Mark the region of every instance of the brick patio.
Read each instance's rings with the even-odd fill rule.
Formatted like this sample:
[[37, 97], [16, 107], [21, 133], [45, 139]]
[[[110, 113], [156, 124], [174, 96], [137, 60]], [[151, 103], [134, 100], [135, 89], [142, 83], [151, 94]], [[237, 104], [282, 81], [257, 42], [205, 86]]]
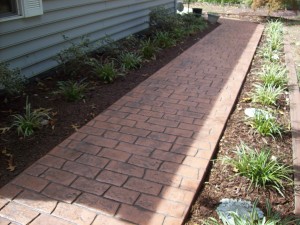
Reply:
[[215, 149], [249, 67], [263, 29], [262, 25], [232, 20], [221, 20], [221, 25], [212, 32], [123, 97], [51, 151], [45, 156], [0, 190], [0, 224], [32, 224], [55, 225], [76, 224], [111, 225], [145, 224], [150, 225], [181, 225], [188, 212], [194, 197], [204, 177], [207, 167]]

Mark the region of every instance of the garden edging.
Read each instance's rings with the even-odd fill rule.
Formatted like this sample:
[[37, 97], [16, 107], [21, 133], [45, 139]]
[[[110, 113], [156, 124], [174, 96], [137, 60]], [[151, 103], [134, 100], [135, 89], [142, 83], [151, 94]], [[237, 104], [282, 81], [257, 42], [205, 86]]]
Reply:
[[295, 173], [294, 174], [295, 196], [295, 209], [294, 213], [298, 216], [300, 215], [300, 189], [299, 191], [300, 183], [300, 112], [300, 93], [297, 78], [295, 66], [291, 50], [291, 47], [288, 40], [289, 36], [286, 33], [284, 41], [285, 59], [288, 72], [288, 76], [289, 84], [288, 82], [289, 90], [290, 111], [291, 125], [292, 135], [293, 155], [293, 159]]

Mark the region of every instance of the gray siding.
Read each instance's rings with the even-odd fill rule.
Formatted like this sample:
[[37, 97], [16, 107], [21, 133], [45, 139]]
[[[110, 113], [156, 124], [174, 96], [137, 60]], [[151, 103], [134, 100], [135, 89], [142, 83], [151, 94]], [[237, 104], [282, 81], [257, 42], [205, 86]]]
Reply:
[[12, 68], [20, 68], [23, 75], [30, 77], [53, 68], [57, 65], [53, 58], [58, 52], [70, 45], [63, 37], [64, 34], [71, 41], [76, 43], [85, 34], [91, 42], [96, 42], [107, 34], [114, 39], [119, 39], [140, 31], [148, 27], [150, 9], [157, 6], [164, 6], [173, 10], [175, 6], [175, 0], [72, 0], [43, 0], [44, 15], [35, 17], [18, 19], [4, 22], [0, 22], [0, 60], [9, 63]]

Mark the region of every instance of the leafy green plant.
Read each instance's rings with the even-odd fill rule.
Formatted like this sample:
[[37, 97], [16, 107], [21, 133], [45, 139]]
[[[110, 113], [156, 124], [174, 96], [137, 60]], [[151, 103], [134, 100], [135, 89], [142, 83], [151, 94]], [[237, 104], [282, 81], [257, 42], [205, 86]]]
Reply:
[[[89, 62], [87, 53], [90, 49], [89, 48], [89, 40], [82, 37], [81, 42], [77, 43], [70, 42], [70, 46], [67, 48], [61, 51], [55, 56], [55, 60], [57, 61], [59, 65], [61, 65], [65, 73], [69, 75], [77, 75], [84, 66]], [[69, 40], [65, 37], [64, 38], [65, 40]]]
[[186, 14], [182, 16], [183, 21], [184, 25], [183, 25], [188, 33], [190, 33], [190, 34], [195, 32], [204, 30], [207, 26], [207, 24], [202, 17], [198, 17], [193, 14]]
[[167, 48], [175, 45], [176, 43], [176, 42], [173, 38], [171, 34], [171, 33], [164, 31], [166, 32], [160, 31], [158, 32], [157, 32], [155, 36], [155, 40], [157, 44], [158, 47], [161, 48]]
[[235, 152], [237, 158], [230, 158], [228, 157], [223, 159], [225, 163], [232, 166], [239, 176], [243, 176], [248, 178], [251, 182], [250, 186], [266, 188], [272, 188], [282, 195], [283, 195], [284, 186], [288, 183], [292, 183], [293, 181], [290, 176], [293, 172], [292, 168], [280, 162], [276, 157], [272, 156], [270, 150], [262, 149], [258, 151], [247, 146], [246, 144], [242, 143]]
[[54, 93], [63, 95], [68, 101], [75, 101], [80, 99], [84, 97], [84, 91], [85, 91], [87, 87], [87, 83], [83, 83], [83, 81], [78, 82], [69, 80], [70, 81], [59, 81], [57, 85], [58, 85], [58, 90]]
[[144, 58], [147, 59], [155, 58], [155, 56], [159, 49], [156, 45], [154, 41], [151, 41], [151, 39], [146, 39], [148, 40], [142, 40], [141, 43], [141, 52]]
[[186, 36], [185, 29], [182, 27], [176, 27], [178, 28], [174, 28], [171, 32], [171, 34], [173, 37], [174, 38], [177, 40], [179, 40], [185, 37]]
[[277, 20], [275, 21], [269, 21], [266, 26], [265, 31], [266, 35], [269, 37], [273, 35], [278, 33], [282, 34], [283, 32], [283, 23]]
[[282, 218], [280, 214], [272, 209], [272, 205], [271, 205], [269, 200], [266, 201], [266, 215], [259, 219], [259, 215], [257, 209], [256, 211], [258, 200], [256, 200], [253, 205], [253, 207], [251, 213], [248, 217], [242, 216], [235, 212], [230, 212], [230, 215], [232, 219], [228, 219], [224, 213], [220, 213], [218, 214], [222, 222], [222, 223], [218, 222], [215, 218], [211, 217], [208, 219], [201, 222], [206, 225], [283, 225], [300, 224], [300, 219], [295, 217], [296, 216], [288, 216], [284, 218]]
[[286, 88], [288, 79], [287, 78], [287, 72], [286, 68], [282, 65], [278, 63], [268, 63], [263, 65], [262, 69], [258, 74], [264, 85], [264, 86], [268, 85], [276, 87]]
[[274, 135], [279, 135], [280, 137], [284, 129], [283, 128], [271, 114], [266, 114], [259, 111], [255, 112], [255, 113], [253, 118], [249, 118], [246, 123], [250, 125], [255, 131], [256, 132], [263, 136], [270, 136], [274, 137]]
[[139, 46], [140, 40], [137, 36], [131, 35], [129, 36], [124, 39], [122, 39], [119, 49], [119, 52], [121, 48], [123, 50], [119, 53], [121, 54], [123, 52], [131, 52], [135, 51], [136, 47]]
[[109, 35], [104, 36], [99, 42], [100, 48], [98, 50], [100, 53], [105, 55], [109, 57], [115, 58], [116, 57], [121, 53], [122, 49], [120, 43], [111, 38]]
[[163, 7], [157, 7], [153, 9], [150, 14], [150, 24], [151, 28], [153, 28], [157, 30], [166, 31], [171, 31], [176, 28], [182, 26], [182, 17], [179, 15]]
[[110, 83], [114, 81], [117, 77], [122, 75], [123, 74], [119, 73], [115, 66], [115, 65], [114, 61], [113, 61], [106, 63], [103, 64], [97, 60], [93, 58], [90, 60], [90, 64], [92, 67], [92, 72], [98, 76], [104, 83]]
[[282, 53], [276, 50], [273, 50], [271, 46], [267, 43], [263, 45], [258, 51], [258, 55], [263, 58], [266, 62], [279, 62], [281, 54]]
[[119, 60], [122, 68], [125, 70], [135, 69], [139, 67], [142, 62], [143, 61], [141, 56], [139, 54], [131, 52], [122, 52], [120, 55]]
[[17, 69], [10, 69], [8, 64], [3, 62], [0, 62], [0, 90], [2, 85], [3, 86], [6, 92], [11, 95], [18, 94], [24, 89], [25, 85], [25, 78], [20, 75], [20, 71]]
[[32, 135], [36, 129], [38, 129], [42, 127], [42, 121], [46, 119], [50, 119], [49, 113], [50, 109], [42, 109], [44, 108], [33, 110], [32, 112], [31, 105], [28, 101], [28, 96], [26, 99], [25, 111], [25, 115], [16, 114], [18, 115], [13, 115], [14, 120], [11, 127], [16, 127], [17, 129], [18, 134], [22, 134], [25, 137]]
[[269, 45], [273, 52], [275, 50], [279, 51], [283, 49], [283, 34], [282, 34], [278, 32], [271, 35], [268, 35], [267, 40], [266, 40], [268, 45]]
[[276, 105], [277, 100], [279, 99], [280, 95], [284, 93], [284, 89], [281, 87], [276, 87], [272, 85], [266, 84], [268, 85], [256, 84], [254, 85], [255, 89], [254, 92], [251, 93], [251, 97], [253, 102], [255, 102], [259, 103], [263, 105]]
[[275, 22], [269, 22], [266, 27], [265, 31], [266, 39], [266, 43], [259, 49], [258, 54], [262, 57], [267, 61], [272, 62], [276, 62], [280, 60], [279, 56], [281, 55], [280, 51], [282, 51], [283, 45], [283, 25], [282, 23], [278, 21], [273, 21]]

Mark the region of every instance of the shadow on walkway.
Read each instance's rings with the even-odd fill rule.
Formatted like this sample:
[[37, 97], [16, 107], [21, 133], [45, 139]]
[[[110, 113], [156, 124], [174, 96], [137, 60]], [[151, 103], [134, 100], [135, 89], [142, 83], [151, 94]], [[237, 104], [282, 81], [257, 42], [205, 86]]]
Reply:
[[253, 23], [225, 20], [221, 20], [222, 25], [212, 32], [123, 97], [58, 146], [11, 182], [0, 190], [1, 224], [9, 224], [9, 220], [24, 224], [127, 224], [168, 225], [182, 224], [202, 180], [244, 79], [262, 32], [262, 26]]

